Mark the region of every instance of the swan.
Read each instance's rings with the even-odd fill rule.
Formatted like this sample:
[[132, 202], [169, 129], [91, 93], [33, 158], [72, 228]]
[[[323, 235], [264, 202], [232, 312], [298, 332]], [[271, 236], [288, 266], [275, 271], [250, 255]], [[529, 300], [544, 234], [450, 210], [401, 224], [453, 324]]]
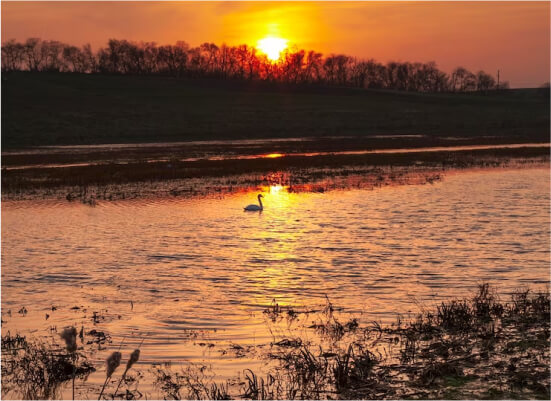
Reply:
[[263, 205], [261, 199], [263, 196], [264, 195], [260, 194], [259, 193], [258, 198], [259, 205], [253, 204], [251, 204], [245, 207], [244, 210], [245, 211], [262, 211], [263, 209]]

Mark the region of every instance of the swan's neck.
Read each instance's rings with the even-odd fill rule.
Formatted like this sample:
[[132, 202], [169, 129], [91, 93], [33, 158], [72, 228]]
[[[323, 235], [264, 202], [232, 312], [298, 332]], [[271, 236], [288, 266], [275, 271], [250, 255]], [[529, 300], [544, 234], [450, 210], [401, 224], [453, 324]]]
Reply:
[[260, 196], [259, 195], [258, 199], [260, 206], [261, 209], [263, 209], [263, 206], [262, 201]]

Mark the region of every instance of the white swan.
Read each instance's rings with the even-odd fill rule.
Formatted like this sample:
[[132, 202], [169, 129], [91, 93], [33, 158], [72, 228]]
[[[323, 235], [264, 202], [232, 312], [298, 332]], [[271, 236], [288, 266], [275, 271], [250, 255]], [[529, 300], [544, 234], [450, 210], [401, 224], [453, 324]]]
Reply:
[[263, 205], [261, 199], [263, 196], [264, 195], [260, 194], [259, 193], [258, 198], [259, 205], [253, 204], [251, 204], [245, 207], [244, 210], [245, 211], [262, 211], [263, 209]]

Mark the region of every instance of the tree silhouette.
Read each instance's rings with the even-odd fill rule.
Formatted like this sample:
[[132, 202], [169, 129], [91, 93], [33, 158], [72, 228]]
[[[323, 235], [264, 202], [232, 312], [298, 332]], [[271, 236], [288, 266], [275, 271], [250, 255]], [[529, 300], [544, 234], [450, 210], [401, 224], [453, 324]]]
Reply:
[[[29, 38], [23, 44], [10, 39], [2, 45], [2, 71], [13, 71], [52, 72], [102, 74], [145, 75], [160, 75], [181, 78], [213, 78], [229, 80], [260, 80], [293, 84], [330, 85], [374, 89], [391, 89], [403, 91], [430, 92], [464, 92], [473, 91], [486, 92], [497, 88], [495, 78], [481, 70], [476, 75], [463, 67], [458, 67], [449, 75], [439, 70], [434, 62], [422, 63], [398, 62], [392, 61], [384, 65], [372, 59], [363, 60], [340, 54], [324, 56], [318, 52], [294, 48], [285, 49], [277, 62], [273, 62], [255, 48], [244, 44], [236, 46], [218, 45], [206, 42], [197, 47], [191, 47], [181, 40], [172, 45], [158, 45], [153, 42], [135, 42], [110, 38], [106, 46], [94, 52], [89, 44], [79, 47], [55, 41], [43, 41], [37, 38]], [[508, 88], [508, 82], [500, 83], [500, 88]]]

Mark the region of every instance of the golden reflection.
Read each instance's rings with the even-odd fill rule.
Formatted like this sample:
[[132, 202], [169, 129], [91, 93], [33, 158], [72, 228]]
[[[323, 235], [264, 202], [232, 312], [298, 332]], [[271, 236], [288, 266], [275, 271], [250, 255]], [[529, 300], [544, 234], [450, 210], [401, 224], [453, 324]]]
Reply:
[[297, 285], [298, 275], [298, 269], [304, 262], [298, 249], [303, 242], [302, 238], [306, 229], [303, 223], [293, 216], [297, 206], [304, 197], [287, 191], [287, 186], [276, 183], [262, 188], [265, 195], [265, 213], [263, 213], [264, 229], [257, 234], [257, 241], [252, 242], [248, 252], [249, 257], [259, 260], [266, 260], [260, 267], [249, 271], [249, 281], [255, 287], [254, 294], [254, 303], [261, 305], [269, 305], [274, 298], [279, 305], [288, 305], [294, 301], [287, 294], [287, 289]]
[[272, 153], [264, 155], [265, 158], [279, 158], [284, 156], [283, 154], [279, 153]]

